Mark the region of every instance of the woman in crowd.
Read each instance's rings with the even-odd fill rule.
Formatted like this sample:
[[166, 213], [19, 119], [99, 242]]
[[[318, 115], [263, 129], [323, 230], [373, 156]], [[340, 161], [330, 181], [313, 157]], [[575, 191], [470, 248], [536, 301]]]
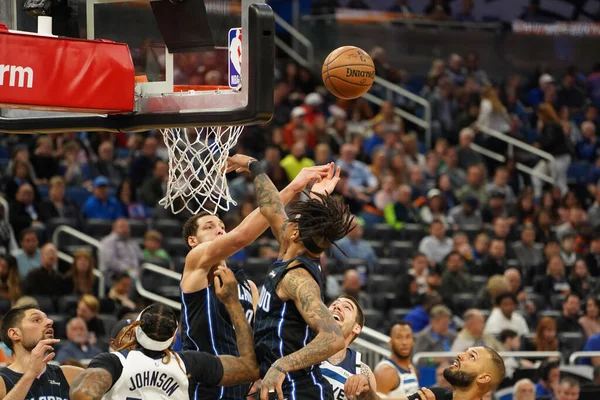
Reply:
[[591, 296], [586, 299], [585, 306], [585, 314], [579, 318], [579, 323], [582, 327], [587, 338], [600, 333], [600, 301], [596, 296]]
[[74, 259], [70, 270], [66, 278], [69, 284], [71, 285], [73, 294], [82, 295], [89, 294], [98, 295], [98, 281], [93, 273], [95, 266], [95, 262], [91, 253], [85, 249], [80, 249], [73, 254]]
[[21, 295], [21, 285], [16, 258], [9, 255], [0, 256], [0, 296], [8, 300], [13, 304]]

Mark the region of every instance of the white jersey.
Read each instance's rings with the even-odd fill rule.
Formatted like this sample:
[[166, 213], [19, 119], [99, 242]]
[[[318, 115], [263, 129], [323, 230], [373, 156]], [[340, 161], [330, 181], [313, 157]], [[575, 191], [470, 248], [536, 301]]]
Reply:
[[103, 400], [123, 400], [127, 399], [146, 400], [189, 400], [188, 388], [189, 384], [185, 365], [179, 356], [172, 352], [169, 363], [165, 364], [163, 360], [150, 358], [140, 351], [132, 350], [125, 355], [119, 352], [113, 354], [119, 358], [123, 367], [121, 375], [110, 390], [104, 395]]
[[331, 364], [328, 360], [322, 362], [320, 367], [322, 375], [326, 378], [333, 388], [333, 398], [336, 400], [345, 400], [347, 399], [344, 393], [344, 387], [347, 380], [350, 376], [362, 373], [361, 372], [361, 354], [347, 347], [346, 352], [346, 357], [339, 363], [335, 365]]
[[379, 363], [376, 367], [376, 369], [383, 365], [386, 365], [394, 369], [398, 375], [399, 381], [399, 385], [387, 394], [388, 397], [398, 398], [399, 397], [407, 397], [417, 392], [420, 388], [417, 375], [416, 370], [412, 365], [406, 370], [397, 365], [391, 360], [386, 358]]

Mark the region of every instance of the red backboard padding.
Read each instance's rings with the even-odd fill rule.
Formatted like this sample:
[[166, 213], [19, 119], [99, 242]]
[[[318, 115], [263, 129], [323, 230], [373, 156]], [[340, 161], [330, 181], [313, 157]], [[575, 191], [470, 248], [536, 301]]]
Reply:
[[134, 111], [134, 68], [130, 53], [126, 44], [103, 41], [92, 41], [77, 39], [39, 36], [26, 34], [4, 32], [0, 29], [0, 107], [10, 107], [49, 111], [59, 111], [101, 113], [124, 113]]

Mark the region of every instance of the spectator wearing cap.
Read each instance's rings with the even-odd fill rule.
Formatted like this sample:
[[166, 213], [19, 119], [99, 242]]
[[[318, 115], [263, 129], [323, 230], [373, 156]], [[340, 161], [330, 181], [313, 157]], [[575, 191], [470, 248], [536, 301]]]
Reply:
[[377, 262], [377, 257], [373, 249], [368, 242], [363, 239], [364, 229], [364, 220], [355, 216], [352, 219], [352, 224], [356, 227], [348, 233], [346, 237], [336, 242], [336, 246], [332, 246], [333, 257], [342, 262], [348, 260], [348, 258], [361, 260], [367, 263], [371, 268], [374, 267]]
[[123, 217], [123, 210], [121, 205], [114, 196], [111, 196], [109, 190], [109, 182], [107, 178], [102, 176], [94, 178], [92, 195], [87, 199], [83, 206], [83, 213], [86, 218], [95, 219], [114, 220]]
[[115, 324], [111, 330], [110, 334], [109, 343], [109, 352], [115, 352], [120, 346], [120, 342], [128, 342], [133, 331], [131, 329], [127, 337], [122, 338], [121, 335], [125, 334], [127, 328], [131, 325], [132, 321], [131, 319], [122, 319]]
[[539, 77], [538, 82], [538, 87], [531, 90], [527, 95], [527, 102], [531, 107], [536, 108], [543, 103], [544, 99], [544, 94], [549, 87], [553, 87], [555, 83], [554, 78], [550, 74], [544, 73]]
[[421, 207], [420, 216], [421, 221], [425, 224], [430, 224], [436, 219], [442, 221], [446, 228], [450, 228], [447, 215], [446, 217], [447, 209], [446, 202], [444, 197], [439, 189], [434, 188], [428, 191], [427, 196], [427, 203]]
[[170, 256], [162, 246], [162, 242], [163, 236], [159, 231], [155, 230], [148, 230], [144, 236], [144, 243], [143, 258], [146, 259], [157, 259], [155, 258], [163, 259], [170, 262], [171, 258]]
[[486, 188], [490, 193], [495, 192], [504, 194], [504, 200], [507, 205], [511, 205], [515, 204], [517, 199], [514, 192], [512, 188], [508, 183], [509, 177], [509, 173], [506, 167], [498, 167], [495, 171], [493, 181], [487, 184]]
[[430, 226], [430, 234], [422, 239], [419, 244], [419, 252], [425, 254], [430, 262], [436, 264], [440, 264], [444, 259], [453, 249], [453, 239], [446, 237], [446, 229], [441, 221], [435, 219]]
[[449, 308], [443, 305], [436, 305], [431, 310], [429, 314], [429, 325], [423, 330], [416, 335], [415, 340], [414, 353], [425, 352], [446, 352], [450, 351], [453, 343], [456, 338], [456, 333], [450, 330], [450, 325], [452, 314]]
[[310, 128], [310, 126], [306, 121], [307, 110], [301, 106], [297, 107], [293, 108], [290, 114], [290, 122], [286, 124], [283, 130], [283, 141], [286, 148], [290, 149], [297, 140], [303, 138], [311, 149], [315, 147], [317, 143], [316, 137]]
[[91, 359], [102, 352], [99, 348], [89, 343], [89, 333], [85, 322], [82, 318], [74, 317], [67, 323], [66, 332], [68, 341], [60, 346], [60, 347], [56, 354], [56, 362], [62, 364], [68, 359], [72, 358], [78, 360]]
[[520, 265], [525, 266], [534, 266], [543, 262], [543, 245], [535, 242], [535, 227], [530, 224], [527, 225], [523, 226], [520, 235], [520, 240], [512, 244], [512, 248], [517, 260], [518, 260]]
[[289, 154], [281, 160], [280, 165], [285, 171], [287, 175], [288, 180], [291, 181], [298, 175], [303, 168], [311, 167], [315, 165], [314, 161], [306, 156], [306, 143], [303, 141], [297, 141], [292, 145], [291, 149], [291, 153]]
[[61, 176], [53, 176], [49, 182], [49, 197], [41, 202], [39, 207], [41, 220], [45, 222], [51, 219], [58, 218], [69, 218], [79, 222], [81, 215], [80, 211], [76, 203], [69, 198], [65, 197], [66, 183]]
[[313, 92], [307, 95], [304, 100], [304, 105], [302, 106], [306, 111], [305, 120], [308, 125], [311, 126], [314, 124], [317, 117], [324, 117], [321, 108], [323, 104], [323, 98], [319, 93]]
[[129, 222], [123, 218], [119, 218], [114, 223], [112, 233], [101, 240], [100, 260], [99, 264], [102, 271], [107, 277], [111, 277], [115, 274], [120, 273], [128, 273], [133, 276], [138, 276], [140, 263], [143, 258], [143, 253], [135, 240], [131, 239]]
[[524, 317], [515, 311], [518, 303], [514, 294], [510, 292], [506, 292], [497, 296], [495, 300], [496, 305], [488, 317], [484, 331], [485, 333], [494, 334], [498, 334], [505, 329], [510, 329], [516, 332], [520, 335], [524, 335], [530, 332], [526, 321]]
[[479, 202], [476, 197], [470, 196], [465, 196], [461, 204], [456, 206], [450, 210], [448, 218], [449, 223], [455, 230], [467, 228], [477, 230], [481, 229], [483, 226], [483, 220], [480, 209], [478, 208]]
[[401, 185], [396, 192], [396, 198], [394, 202], [388, 203], [384, 210], [384, 217], [387, 224], [393, 227], [397, 230], [401, 230], [406, 223], [420, 223], [420, 218], [418, 210], [412, 205], [412, 188], [408, 185]]

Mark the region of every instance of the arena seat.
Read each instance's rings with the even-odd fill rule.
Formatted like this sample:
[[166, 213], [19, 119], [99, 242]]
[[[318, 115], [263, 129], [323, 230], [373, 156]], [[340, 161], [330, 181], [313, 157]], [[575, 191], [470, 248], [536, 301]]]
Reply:
[[451, 307], [455, 313], [457, 313], [460, 318], [462, 315], [467, 309], [474, 308], [475, 301], [477, 296], [473, 293], [458, 293], [453, 295], [452, 299], [453, 301], [453, 307]]
[[148, 258], [143, 260], [143, 261], [166, 269], [170, 269], [170, 262], [167, 260], [163, 258], [153, 257], [155, 258]]
[[33, 295], [32, 297], [36, 299], [39, 304], [39, 306], [40, 310], [47, 314], [51, 314], [56, 312], [56, 308], [54, 304], [53, 298], [49, 296], [39, 295]]
[[102, 321], [106, 335], [110, 335], [110, 333], [114, 325], [118, 322], [116, 316], [111, 314], [98, 314], [98, 319]]
[[367, 242], [369, 245], [374, 251], [377, 257], [385, 257], [386, 255], [386, 248], [383, 241], [377, 240], [371, 240]]
[[66, 338], [66, 325], [68, 321], [67, 320], [65, 316], [66, 315], [56, 314], [49, 314], [48, 317], [49, 318], [53, 320], [53, 324], [52, 326], [54, 330], [54, 336], [57, 338]]
[[533, 292], [529, 292], [531, 293], [528, 293], [528, 300], [530, 300], [535, 304], [536, 308], [537, 311], [541, 311], [546, 309], [549, 305], [547, 303], [546, 297], [538, 293]]
[[77, 305], [81, 296], [77, 295], [65, 295], [67, 296], [62, 296], [57, 300], [58, 312], [62, 315], [74, 315], [76, 311]]
[[554, 319], [558, 319], [562, 314], [562, 312], [557, 310], [543, 310], [539, 312], [540, 319], [542, 317], [549, 317]]
[[390, 276], [386, 275], [371, 274], [368, 278], [367, 284], [368, 292], [371, 293], [377, 293], [392, 292], [396, 290], [394, 279], [390, 279]]
[[184, 256], [179, 256], [173, 257], [172, 255], [172, 259], [174, 264], [174, 268], [176, 272], [183, 273], [185, 262], [186, 257]]
[[487, 276], [479, 275], [473, 275], [472, 274], [471, 279], [474, 285], [475, 286], [479, 288], [485, 287], [486, 286], [489, 279]]
[[394, 235], [396, 235], [394, 228], [389, 225], [384, 223], [376, 224], [371, 228], [365, 229], [364, 238], [366, 240], [377, 240], [385, 242], [383, 243], [390, 241]]
[[410, 313], [411, 309], [407, 308], [392, 308], [388, 313], [389, 319], [393, 322], [404, 319], [406, 315]]
[[388, 245], [390, 257], [393, 257], [403, 259], [410, 259], [414, 255], [417, 246], [413, 242], [409, 241], [393, 241]]
[[3, 315], [11, 309], [11, 302], [7, 299], [2, 297], [1, 299], [0, 297], [0, 315]]
[[481, 233], [481, 228], [475, 225], [465, 225], [460, 227], [460, 232], [466, 234], [472, 244], [476, 237], [476, 236]]
[[558, 334], [559, 341], [561, 344], [561, 351], [570, 353], [577, 351], [582, 350], [585, 344], [586, 340], [585, 335], [581, 332], [564, 332]]
[[558, 310], [562, 310], [562, 304], [565, 298], [565, 295], [561, 294], [554, 294], [550, 296], [550, 301], [552, 309]]
[[71, 199], [80, 207], [84, 206], [83, 205], [91, 195], [90, 191], [86, 189], [78, 187], [68, 187], [66, 190], [65, 197]]
[[427, 235], [427, 233], [422, 225], [418, 224], [405, 224], [402, 230], [400, 231], [401, 235], [401, 239], [407, 241], [414, 243], [416, 249], [418, 247], [418, 243]]
[[111, 233], [112, 229], [113, 221], [101, 219], [88, 219], [84, 225], [84, 232], [89, 235], [95, 238], [101, 239], [105, 237]]
[[[47, 231], [49, 237], [51, 237], [55, 230], [59, 226], [64, 225], [68, 226], [72, 228], [78, 229], [79, 224], [77, 220], [72, 218], [52, 218], [45, 222], [46, 227]], [[62, 236], [60, 240], [63, 240]]]
[[148, 226], [146, 222], [142, 220], [133, 219], [129, 219], [128, 221], [130, 226], [131, 236], [137, 238], [143, 238], [148, 229]]
[[163, 240], [163, 247], [171, 257], [186, 256], [189, 250], [187, 246], [181, 238], [168, 238], [165, 240]]
[[408, 269], [407, 263], [405, 259], [399, 258], [379, 258], [375, 267], [374, 272], [378, 274], [393, 276], [398, 276], [402, 275], [406, 273]]
[[183, 225], [182, 223], [174, 219], [160, 219], [154, 222], [153, 228], [157, 230], [162, 233], [164, 238], [171, 237], [176, 238], [174, 237], [181, 238], [182, 234]]
[[377, 330], [381, 328], [383, 323], [384, 317], [382, 312], [378, 310], [372, 309], [363, 310], [365, 318], [365, 325], [370, 328]]

